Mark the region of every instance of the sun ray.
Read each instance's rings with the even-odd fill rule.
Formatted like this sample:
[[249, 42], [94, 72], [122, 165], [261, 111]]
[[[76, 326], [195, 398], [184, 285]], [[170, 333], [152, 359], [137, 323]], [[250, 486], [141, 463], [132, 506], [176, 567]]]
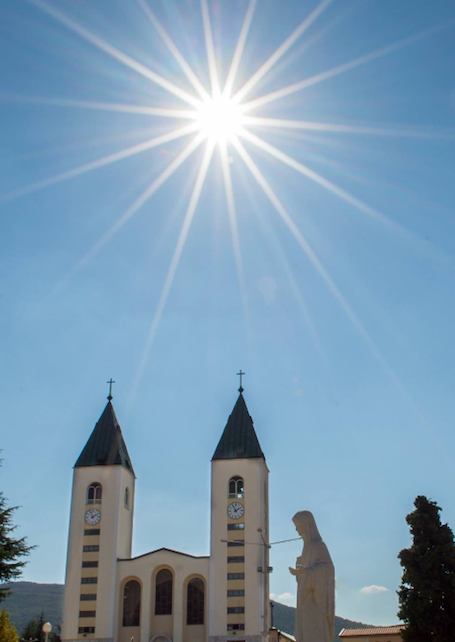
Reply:
[[[41, 103], [195, 121], [185, 127], [143, 142], [25, 187], [0, 197], [0, 202], [24, 195], [137, 154], [189, 134], [197, 132], [193, 139], [114, 223], [82, 258], [68, 278], [72, 276], [88, 263], [195, 151], [206, 137], [207, 143], [139, 361], [132, 391], [133, 396], [141, 381], [169, 297], [211, 163], [215, 146], [218, 144], [236, 267], [244, 310], [247, 310], [247, 302], [236, 208], [227, 148], [231, 142], [298, 245], [363, 339], [401, 390], [406, 391], [364, 326], [354, 312], [322, 262], [272, 189], [238, 136], [298, 172], [365, 214], [402, 234], [412, 235], [386, 216], [303, 164], [266, 142], [240, 125], [298, 130], [363, 134], [363, 135], [400, 135], [399, 130], [241, 116], [274, 101], [341, 74], [407, 46], [445, 28], [453, 22], [427, 30], [303, 80], [241, 104], [248, 95], [327, 8], [333, 0], [322, 0], [255, 72], [233, 97], [231, 96], [258, 0], [249, 0], [227, 77], [222, 96], [216, 58], [208, 0], [200, 0], [211, 90], [208, 93], [148, 4], [148, 0], [136, 0], [179, 65], [199, 99], [90, 31], [44, 0], [28, 0], [37, 7], [105, 54], [187, 103], [196, 111], [127, 105], [122, 103], [41, 98]], [[401, 135], [415, 135], [415, 131], [403, 133]], [[298, 301], [304, 311], [303, 299]]]
[[228, 74], [223, 92], [223, 96], [230, 97], [235, 80], [249, 30], [257, 2], [257, 0], [251, 0], [245, 15], [242, 27], [231, 64]]
[[154, 14], [145, 0], [137, 0], [139, 4], [174, 57], [195, 89], [203, 100], [209, 99], [209, 95], [190, 66], [180, 52], [173, 41]]
[[113, 103], [98, 101], [90, 101], [67, 99], [53, 98], [41, 96], [4, 95], [0, 93], [0, 99], [14, 101], [55, 106], [80, 108], [84, 109], [136, 114], [141, 115], [158, 116], [177, 119], [188, 120], [195, 120], [198, 112], [195, 110], [185, 110], [165, 108], [150, 107], [139, 105], [133, 105], [122, 103]]
[[312, 264], [349, 317], [358, 325], [362, 328], [362, 333], [370, 340], [368, 333], [363, 328], [360, 323], [336, 285], [306, 239], [303, 235], [274, 192], [257, 166], [240, 141], [237, 139], [232, 142], [235, 148], [255, 179], [270, 201], [285, 224]]
[[202, 143], [204, 136], [200, 132], [151, 184], [134, 202], [128, 209], [109, 229], [90, 249], [82, 258], [64, 280], [58, 286], [55, 290], [60, 290], [72, 278], [92, 260], [98, 253], [124, 226], [151, 197], [174, 173], [197, 148]]
[[234, 96], [234, 100], [238, 103], [243, 100], [246, 94], [250, 92], [259, 81], [276, 63], [288, 50], [294, 43], [310, 26], [333, 0], [322, 0], [320, 3], [294, 31], [263, 64]]
[[141, 63], [119, 50], [91, 32], [64, 14], [50, 6], [42, 0], [27, 0], [42, 10], [92, 44], [112, 57], [181, 99], [197, 108], [199, 107], [200, 101], [150, 69]]
[[264, 177], [257, 166], [240, 141], [237, 139], [232, 142], [235, 148], [257, 182], [275, 209], [322, 279], [345, 313], [370, 349], [373, 355], [380, 363], [397, 388], [410, 405], [417, 417], [427, 423], [422, 412], [380, 350], [341, 292], [305, 237], [300, 231]]
[[75, 177], [143, 152], [171, 141], [190, 134], [197, 130], [197, 125], [192, 124], [163, 135], [135, 145], [88, 163], [37, 182], [23, 188], [21, 188], [0, 196], [0, 203], [12, 200], [18, 197], [24, 196], [58, 183]]
[[207, 0], [201, 0], [201, 7], [203, 22], [209, 70], [212, 92], [212, 98], [216, 97], [220, 94], [220, 90], [216, 60], [209, 12]]
[[[290, 262], [282, 248], [280, 248], [278, 253], [281, 258], [283, 268], [300, 311], [308, 329], [309, 335], [313, 343], [314, 347], [320, 358], [326, 370], [330, 371], [330, 363], [327, 352], [322, 342], [320, 334], [318, 330], [317, 324], [312, 317], [308, 303], [296, 276], [293, 272]], [[275, 251], [278, 249], [275, 246]]]
[[[242, 112], [246, 112], [263, 106], [271, 102], [275, 101], [341, 74], [352, 70], [374, 60], [378, 59], [388, 54], [411, 45], [423, 39], [427, 38], [450, 26], [446, 23], [419, 33], [357, 58], [298, 82], [260, 97], [242, 105]], [[453, 24], [452, 20], [449, 24]]]
[[445, 138], [455, 136], [454, 130], [430, 131], [426, 131], [413, 128], [388, 128], [361, 126], [343, 125], [338, 124], [309, 121], [286, 120], [284, 119], [242, 116], [241, 120], [241, 124], [267, 128], [288, 129], [353, 134], [379, 136], [418, 138], [432, 138], [441, 137]]
[[[330, 370], [330, 364], [326, 350], [323, 345], [315, 320], [312, 318], [309, 306], [302, 288], [302, 284], [297, 279], [294, 273], [290, 262], [289, 257], [279, 239], [264, 223], [263, 217], [256, 215], [259, 226], [267, 243], [272, 253], [276, 255], [281, 262], [281, 266], [289, 283], [299, 309], [308, 328], [309, 334], [313, 342], [314, 346], [327, 370]], [[249, 196], [252, 203], [252, 210], [255, 212], [259, 209], [250, 192]], [[245, 182], [245, 177], [242, 173], [242, 177]]]
[[247, 316], [247, 300], [241, 251], [233, 188], [228, 156], [227, 145], [224, 140], [220, 146], [220, 153], [222, 169], [228, 212], [230, 226], [233, 245], [236, 268], [238, 277], [243, 308], [245, 317]]
[[133, 398], [142, 377], [156, 334], [173, 282], [181, 257], [205, 180], [215, 146], [215, 141], [208, 140], [203, 159], [199, 169], [197, 177], [177, 242], [159, 299], [156, 311], [151, 323], [134, 381], [130, 398]]
[[245, 129], [239, 128], [239, 135], [281, 162], [323, 187], [358, 210], [366, 214], [372, 219], [380, 223], [386, 228], [391, 230], [400, 237], [417, 248], [433, 260], [454, 270], [453, 257], [420, 237], [409, 229], [390, 219], [384, 214], [309, 168]]
[[286, 165], [320, 185], [343, 200], [347, 202], [376, 220], [395, 231], [404, 232], [400, 226], [389, 219], [383, 214], [341, 188], [319, 174], [258, 137], [250, 132], [242, 128], [240, 131], [241, 136]]

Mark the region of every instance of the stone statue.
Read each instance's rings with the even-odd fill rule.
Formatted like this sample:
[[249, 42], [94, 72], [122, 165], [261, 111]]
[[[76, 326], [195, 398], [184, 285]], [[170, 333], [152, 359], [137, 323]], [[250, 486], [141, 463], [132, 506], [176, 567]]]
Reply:
[[296, 559], [296, 568], [289, 568], [290, 572], [296, 577], [298, 586], [295, 632], [296, 642], [332, 642], [334, 635], [335, 587], [334, 566], [327, 548], [319, 533], [312, 513], [308, 511], [300, 511], [293, 517], [293, 521], [304, 542], [303, 553]]

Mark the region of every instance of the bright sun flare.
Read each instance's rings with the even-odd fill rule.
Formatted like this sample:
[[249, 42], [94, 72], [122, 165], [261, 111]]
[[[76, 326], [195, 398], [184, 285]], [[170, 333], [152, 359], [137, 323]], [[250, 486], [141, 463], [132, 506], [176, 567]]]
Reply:
[[198, 127], [202, 133], [214, 142], [219, 143], [231, 142], [238, 135], [241, 122], [241, 111], [238, 105], [229, 97], [221, 95], [215, 97], [211, 97], [203, 102], [201, 106], [197, 111], [197, 115], [196, 120]]
[[[200, 146], [205, 146], [185, 215], [145, 345], [136, 379], [137, 384], [145, 366], [180, 260], [216, 147], [220, 156], [227, 209], [242, 300], [246, 299], [240, 243], [228, 144], [247, 170], [345, 312], [363, 336], [381, 363], [386, 365], [379, 350], [335, 283], [309, 242], [282, 203], [246, 147], [252, 147], [286, 166], [369, 217], [390, 227], [390, 222], [383, 214], [313, 169], [268, 142], [257, 130], [332, 132], [386, 136], [413, 135], [410, 131], [297, 120], [289, 120], [255, 115], [258, 109], [383, 56], [393, 50], [409, 45], [413, 39], [408, 38], [257, 97], [245, 99], [274, 66], [331, 4], [332, 0], [320, 0], [316, 6], [240, 88], [236, 87], [236, 80], [249, 30], [258, 0], [250, 0], [225, 81], [221, 84], [211, 27], [208, 0], [200, 0], [210, 84], [207, 88], [190, 66], [150, 7], [150, 0], [136, 0], [192, 86], [189, 92], [104, 40], [44, 0], [28, 0], [93, 46], [182, 101], [186, 109], [161, 105], [151, 106], [93, 101], [40, 98], [41, 103], [131, 114], [144, 114], [161, 118], [177, 119], [180, 123], [176, 129], [14, 191], [0, 199], [5, 200], [35, 191], [191, 135], [191, 140], [173, 159], [85, 255], [70, 275], [75, 274], [121, 229], [152, 196]], [[429, 35], [431, 30], [413, 38]]]

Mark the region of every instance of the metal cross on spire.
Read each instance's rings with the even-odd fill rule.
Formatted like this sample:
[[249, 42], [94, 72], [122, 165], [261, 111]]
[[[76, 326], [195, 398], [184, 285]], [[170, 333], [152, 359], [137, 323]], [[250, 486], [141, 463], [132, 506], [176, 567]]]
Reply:
[[109, 381], [105, 382], [109, 384], [109, 394], [107, 398], [109, 402], [110, 401], [113, 399], [112, 392], [112, 385], [116, 383], [111, 377]]
[[240, 369], [239, 373], [236, 374], [240, 377], [240, 386], [238, 390], [241, 394], [244, 390], [244, 389], [242, 385], [242, 378], [246, 373], [244, 372]]

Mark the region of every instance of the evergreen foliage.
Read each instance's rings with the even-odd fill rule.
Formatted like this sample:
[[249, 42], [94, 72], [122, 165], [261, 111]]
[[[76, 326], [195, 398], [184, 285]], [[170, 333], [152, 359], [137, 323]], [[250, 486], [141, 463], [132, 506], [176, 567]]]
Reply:
[[44, 642], [44, 634], [42, 630], [43, 624], [45, 623], [44, 612], [41, 612], [40, 617], [30, 619], [24, 629], [20, 638], [28, 641], [33, 640], [33, 642]]
[[29, 555], [30, 551], [34, 548], [27, 545], [26, 538], [15, 539], [13, 533], [16, 528], [13, 524], [13, 515], [18, 507], [7, 507], [6, 499], [1, 491], [0, 494], [0, 603], [7, 597], [9, 590], [4, 584], [19, 577], [26, 562], [19, 558]]
[[402, 632], [403, 642], [452, 642], [455, 638], [455, 547], [453, 533], [447, 524], [441, 524], [439, 513], [441, 509], [436, 503], [423, 496], [418, 496], [414, 502], [415, 510], [406, 517], [413, 540], [411, 547], [400, 552], [399, 557], [403, 570], [402, 583], [398, 592], [400, 608], [398, 615], [406, 625], [406, 629]]
[[[21, 637], [22, 640], [37, 642], [45, 642], [45, 635], [43, 631], [43, 625], [47, 620], [43, 611], [41, 611], [39, 617], [30, 619], [23, 630]], [[48, 642], [60, 642], [60, 625], [54, 626], [54, 628], [48, 636]]]
[[35, 619], [31, 619], [23, 630], [21, 634], [21, 639], [28, 640], [26, 641], [33, 640], [37, 639], [37, 634], [36, 636], [37, 628], [37, 620]]
[[0, 612], [0, 642], [19, 642], [18, 634], [14, 626], [10, 620], [7, 612], [4, 608]]

